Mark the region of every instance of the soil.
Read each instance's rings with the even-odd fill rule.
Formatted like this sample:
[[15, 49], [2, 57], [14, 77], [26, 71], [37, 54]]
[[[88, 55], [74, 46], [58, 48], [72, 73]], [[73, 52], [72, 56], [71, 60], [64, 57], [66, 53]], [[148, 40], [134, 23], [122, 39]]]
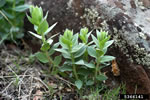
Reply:
[[46, 70], [48, 69], [47, 65], [44, 65], [40, 63], [37, 61], [31, 61], [31, 59], [29, 57], [30, 53], [29, 50], [21, 49], [16, 46], [17, 45], [12, 44], [9, 44], [5, 45], [1, 45], [0, 52], [0, 100], [46, 100], [59, 100], [62, 95], [63, 100], [77, 100], [78, 95], [77, 94], [74, 89], [74, 85], [72, 84], [68, 81], [58, 76], [51, 76], [50, 74], [46, 74]]

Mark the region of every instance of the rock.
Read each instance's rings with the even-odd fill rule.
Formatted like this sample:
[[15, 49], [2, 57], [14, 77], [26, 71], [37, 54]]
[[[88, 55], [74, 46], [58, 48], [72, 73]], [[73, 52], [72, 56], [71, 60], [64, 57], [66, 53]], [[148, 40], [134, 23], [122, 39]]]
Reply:
[[141, 0], [141, 1], [145, 7], [150, 7], [150, 0]]
[[120, 68], [122, 72], [121, 73], [121, 77], [120, 75], [122, 82], [123, 80], [126, 84], [127, 89], [127, 93], [130, 93], [135, 94], [133, 93], [142, 94], [150, 94], [150, 80], [148, 76], [143, 67], [139, 65], [133, 64], [128, 65], [126, 62], [124, 66], [123, 63], [120, 65]]
[[[149, 5], [149, 0], [143, 0], [140, 2], [136, 0], [137, 1], [131, 0], [44, 0], [38, 1], [40, 0], [36, 0], [32, 2], [34, 3], [33, 4], [42, 6], [45, 12], [49, 11], [48, 21], [50, 25], [55, 24], [53, 23], [58, 22], [58, 24], [50, 35], [56, 34], [58, 32], [62, 33], [64, 29], [68, 28], [74, 30], [74, 32], [78, 32], [80, 28], [85, 26], [91, 29], [102, 29], [108, 31], [114, 41], [115, 41], [113, 46], [109, 50], [109, 54], [115, 56], [118, 63], [118, 65], [120, 69], [120, 83], [122, 82], [126, 83], [128, 93], [134, 93], [136, 87], [135, 87], [137, 84], [137, 93], [150, 93], [150, 70], [149, 72], [150, 66], [150, 30], [149, 25], [150, 27], [150, 23], [148, 20], [150, 17], [150, 9], [147, 9]], [[25, 24], [26, 30], [30, 31], [31, 30], [26, 20], [25, 19]], [[56, 37], [54, 41], [58, 41], [58, 37]], [[140, 4], [143, 2], [143, 5]]]

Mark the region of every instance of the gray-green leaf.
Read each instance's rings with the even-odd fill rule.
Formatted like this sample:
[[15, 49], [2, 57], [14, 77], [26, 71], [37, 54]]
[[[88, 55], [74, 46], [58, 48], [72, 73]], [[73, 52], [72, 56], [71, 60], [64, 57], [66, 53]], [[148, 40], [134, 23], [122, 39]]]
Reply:
[[96, 51], [92, 46], [89, 46], [87, 49], [89, 55], [95, 58], [97, 58]]
[[112, 43], [115, 41], [113, 40], [109, 40], [111, 41], [107, 41], [104, 46], [104, 48], [108, 48], [111, 44], [112, 46]]
[[47, 54], [45, 54], [41, 52], [38, 52], [34, 55], [38, 58], [37, 59], [43, 63], [48, 63], [48, 59], [46, 55]]
[[83, 84], [84, 83], [80, 80], [76, 80], [78, 81], [75, 81], [75, 86], [80, 90]]
[[45, 20], [43, 20], [41, 24], [39, 26], [37, 30], [38, 34], [42, 34], [41, 35], [45, 33], [47, 31], [48, 27], [48, 22]]
[[19, 12], [23, 12], [29, 8], [29, 5], [25, 4], [24, 5], [20, 5], [15, 7], [13, 10]]
[[55, 23], [51, 26], [50, 26], [44, 34], [45, 35], [46, 35], [55, 27], [57, 23]]
[[65, 64], [64, 66], [63, 64], [62, 68], [61, 66], [59, 70], [62, 72], [68, 71], [72, 71], [72, 67], [68, 65]]
[[86, 85], [93, 85], [94, 83], [94, 81], [92, 80], [88, 80], [86, 83]]
[[96, 78], [97, 80], [102, 81], [109, 79], [106, 77], [108, 76], [106, 76], [102, 74], [103, 75], [98, 75]]
[[101, 57], [101, 63], [103, 63], [111, 61], [115, 59], [115, 57], [111, 56], [105, 56]]
[[63, 56], [56, 56], [54, 59], [54, 64], [57, 66], [60, 64], [62, 57]]

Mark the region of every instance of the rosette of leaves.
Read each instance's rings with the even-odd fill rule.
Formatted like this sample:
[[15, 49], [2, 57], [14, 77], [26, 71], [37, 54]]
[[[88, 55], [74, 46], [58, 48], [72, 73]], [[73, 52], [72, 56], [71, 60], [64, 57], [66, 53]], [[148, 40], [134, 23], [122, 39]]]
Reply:
[[28, 32], [38, 38], [42, 41], [41, 52], [37, 52], [35, 55], [39, 61], [41, 61], [43, 63], [49, 63], [50, 69], [51, 71], [52, 69], [52, 73], [54, 72], [55, 74], [56, 67], [60, 64], [61, 58], [61, 56], [56, 56], [53, 60], [51, 56], [55, 51], [53, 50], [59, 46], [59, 44], [57, 43], [52, 46], [51, 46], [53, 41], [52, 38], [57, 35], [59, 34], [57, 34], [53, 36], [48, 39], [46, 39], [46, 35], [55, 27], [57, 23], [56, 23], [49, 27], [49, 25], [46, 19], [47, 19], [48, 13], [43, 17], [43, 11], [41, 7], [39, 7], [31, 5], [30, 8], [30, 12], [31, 18], [28, 14], [27, 16], [28, 20], [34, 25], [34, 29], [37, 33], [37, 34], [30, 31]]
[[25, 4], [24, 0], [0, 0], [0, 24], [1, 22], [0, 29], [0, 44], [5, 40], [13, 41], [13, 42], [17, 43], [16, 40], [22, 38], [24, 35], [23, 30], [24, 20], [25, 14], [25, 10], [29, 8], [29, 5]]
[[103, 81], [107, 79], [107, 78], [101, 71], [101, 69], [105, 66], [102, 66], [108, 64], [106, 63], [111, 61], [116, 58], [112, 56], [105, 55], [109, 46], [111, 46], [113, 42], [113, 40], [108, 40], [110, 39], [110, 35], [109, 37], [108, 32], [102, 31], [100, 31], [96, 30], [97, 39], [93, 34], [92, 37], [93, 40], [94, 44], [95, 45], [89, 46], [87, 50], [88, 50], [88, 54], [96, 60], [93, 62], [96, 62], [95, 73], [95, 82], [96, 80], [101, 81]]
[[[86, 42], [87, 40], [84, 41], [84, 43], [79, 43], [78, 38], [79, 38], [79, 34], [77, 33], [78, 34], [73, 34], [73, 31], [66, 29], [63, 35], [60, 36], [59, 41], [60, 44], [62, 48], [55, 49], [56, 51], [61, 52], [63, 56], [66, 60], [63, 65], [60, 69], [60, 71], [65, 72], [72, 72], [68, 74], [70, 75], [69, 76], [73, 79], [75, 84], [78, 89], [81, 89], [81, 86], [82, 88], [84, 81], [85, 83], [88, 77], [90, 73], [91, 75], [90, 69], [94, 69], [94, 67], [95, 67], [93, 63], [88, 63], [85, 59], [84, 61], [84, 57], [83, 57], [87, 47]], [[82, 37], [83, 41], [85, 37], [81, 35], [80, 36]]]

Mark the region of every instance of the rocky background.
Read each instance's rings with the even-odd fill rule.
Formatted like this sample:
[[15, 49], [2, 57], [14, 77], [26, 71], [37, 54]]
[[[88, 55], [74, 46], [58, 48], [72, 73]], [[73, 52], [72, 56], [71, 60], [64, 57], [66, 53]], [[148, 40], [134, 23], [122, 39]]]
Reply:
[[[108, 68], [107, 76], [109, 77], [108, 81], [108, 86], [114, 87], [118, 84], [125, 83], [127, 88], [127, 93], [134, 93], [136, 89], [136, 93], [150, 94], [150, 0], [27, 0], [28, 3], [36, 5], [41, 6], [45, 12], [49, 11], [48, 20], [49, 24], [51, 25], [58, 21], [58, 24], [50, 35], [58, 33], [62, 33], [66, 28], [75, 30], [73, 32], [79, 32], [80, 27], [87, 27], [91, 30], [92, 29], [102, 29], [108, 31], [114, 41], [115, 41], [113, 45], [109, 50], [109, 54], [115, 56], [120, 70], [120, 76], [113, 76], [113, 73], [111, 72], [111, 68]], [[28, 22], [25, 17], [25, 31], [31, 31], [33, 26]], [[40, 46], [37, 44], [29, 43], [33, 49], [34, 52], [37, 51]], [[56, 37], [54, 41], [58, 41], [58, 37]]]

